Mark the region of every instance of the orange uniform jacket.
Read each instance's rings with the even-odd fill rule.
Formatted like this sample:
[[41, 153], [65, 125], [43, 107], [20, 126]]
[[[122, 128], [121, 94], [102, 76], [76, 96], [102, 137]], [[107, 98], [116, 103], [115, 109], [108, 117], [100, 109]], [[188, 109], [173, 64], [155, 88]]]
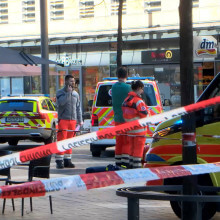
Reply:
[[[128, 96], [124, 101], [122, 105], [123, 116], [126, 122], [132, 121], [135, 120], [142, 118], [147, 117], [148, 113], [148, 107], [142, 99], [138, 94], [132, 91], [128, 93]], [[131, 131], [130, 133], [138, 133], [142, 132], [147, 131], [147, 127], [140, 129]]]

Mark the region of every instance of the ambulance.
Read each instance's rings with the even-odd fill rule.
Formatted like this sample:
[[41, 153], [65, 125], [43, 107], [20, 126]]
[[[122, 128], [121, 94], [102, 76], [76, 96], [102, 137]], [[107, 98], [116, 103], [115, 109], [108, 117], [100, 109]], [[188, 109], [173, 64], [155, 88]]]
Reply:
[[[92, 132], [104, 129], [110, 127], [115, 126], [114, 119], [114, 114], [112, 106], [112, 85], [118, 81], [116, 77], [110, 77], [108, 78], [104, 78], [102, 82], [98, 82], [97, 84], [93, 102], [92, 106], [91, 127], [90, 131]], [[144, 92], [141, 96], [150, 109], [151, 115], [157, 114], [163, 112], [163, 108], [157, 83], [153, 77], [128, 77], [128, 78], [126, 83], [130, 84], [134, 80], [141, 80], [144, 84]], [[104, 150], [108, 147], [115, 146], [115, 136], [114, 138], [104, 139], [96, 141], [90, 144], [90, 149], [94, 157], [99, 157]], [[155, 129], [155, 125], [152, 124], [149, 128], [149, 132], [146, 136], [151, 136]]]
[[[180, 117], [177, 117], [170, 120], [160, 123], [157, 127], [153, 135], [153, 140], [147, 153], [145, 158], [146, 162], [144, 167], [148, 168], [153, 167], [163, 166], [182, 165], [182, 146], [181, 139], [182, 131], [181, 133], [182, 121]], [[196, 118], [196, 131], [197, 153], [197, 163], [202, 164], [209, 163], [220, 162], [220, 105], [215, 105], [195, 112]], [[219, 72], [199, 98], [197, 102], [215, 97], [220, 96], [220, 74]], [[198, 185], [215, 186], [220, 186], [220, 173], [211, 173], [204, 175], [198, 175]], [[203, 219], [210, 219], [215, 214], [219, 204], [208, 202], [203, 204]], [[173, 178], [159, 181], [151, 181], [146, 184], [148, 185], [182, 185], [182, 178]], [[171, 201], [171, 206], [175, 214], [181, 219], [181, 206], [179, 202]]]

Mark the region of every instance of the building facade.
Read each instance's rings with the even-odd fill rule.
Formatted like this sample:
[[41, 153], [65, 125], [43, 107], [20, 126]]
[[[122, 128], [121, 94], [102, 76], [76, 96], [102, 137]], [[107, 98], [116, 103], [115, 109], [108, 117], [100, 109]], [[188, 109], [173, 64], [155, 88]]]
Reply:
[[[118, 10], [118, 0], [47, 0], [48, 9], [49, 59], [63, 63], [64, 67], [50, 65], [50, 69], [59, 73], [59, 75], [50, 75], [50, 96], [54, 97], [57, 89], [64, 85], [64, 76], [71, 73], [76, 78], [84, 112], [89, 112], [88, 100], [93, 99], [96, 83], [105, 77], [115, 76], [117, 48]], [[162, 98], [170, 100], [168, 109], [180, 106], [180, 93], [179, 18], [178, 9], [180, 0], [123, 0], [123, 7], [122, 29], [123, 37], [123, 43], [122, 64], [129, 69], [129, 75], [138, 74], [142, 76], [154, 76], [158, 82]], [[216, 73], [220, 72], [219, 36], [220, 28], [220, 0], [193, 0], [194, 71], [195, 81], [195, 100]], [[0, 0], [0, 46], [21, 50], [34, 55], [40, 55], [40, 0]], [[26, 93], [41, 93], [40, 76], [18, 76], [9, 77], [0, 71], [0, 96], [15, 92]]]

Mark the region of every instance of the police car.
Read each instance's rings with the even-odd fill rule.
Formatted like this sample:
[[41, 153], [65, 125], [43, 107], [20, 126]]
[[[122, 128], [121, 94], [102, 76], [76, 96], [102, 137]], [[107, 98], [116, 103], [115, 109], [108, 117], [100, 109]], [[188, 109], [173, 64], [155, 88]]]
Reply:
[[[116, 77], [111, 77], [107, 78], [104, 78], [102, 82], [98, 82], [96, 87], [96, 91], [94, 97], [92, 107], [91, 126], [90, 131], [92, 132], [104, 129], [110, 127], [115, 126], [114, 119], [114, 114], [112, 106], [112, 92], [111, 94], [112, 85], [118, 81]], [[157, 114], [162, 112], [163, 110], [162, 104], [157, 83], [154, 79], [154, 77], [128, 77], [127, 81], [126, 83], [130, 84], [134, 80], [141, 80], [144, 84], [144, 93], [142, 94], [142, 98], [149, 107], [151, 115]], [[115, 146], [115, 137], [110, 139], [104, 139], [96, 141], [90, 144], [90, 150], [95, 158], [101, 156], [101, 151], [104, 151], [108, 147]], [[151, 125], [149, 131], [147, 135], [151, 136], [153, 133], [156, 125]]]
[[54, 104], [51, 99], [45, 96], [41, 95], [33, 96], [35, 95], [25, 95], [23, 96], [19, 96], [5, 97], [0, 99], [0, 143], [8, 142], [10, 146], [11, 145], [17, 145], [19, 140], [23, 140], [28, 139], [32, 141], [39, 142], [43, 142], [46, 144], [48, 144], [56, 141], [56, 131], [58, 120], [58, 115]]

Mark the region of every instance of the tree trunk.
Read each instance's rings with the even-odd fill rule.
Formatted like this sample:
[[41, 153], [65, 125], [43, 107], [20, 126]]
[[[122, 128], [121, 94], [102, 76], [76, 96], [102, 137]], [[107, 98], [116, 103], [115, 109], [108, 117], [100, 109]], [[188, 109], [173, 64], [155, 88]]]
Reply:
[[[194, 103], [194, 85], [193, 62], [193, 41], [192, 18], [192, 0], [180, 0], [179, 12], [180, 18], [180, 69], [181, 91], [181, 105], [183, 106]], [[197, 163], [196, 143], [195, 128], [195, 115], [193, 114], [182, 116], [182, 148], [183, 164], [193, 164]], [[192, 220], [197, 219], [198, 213], [196, 203], [190, 202], [182, 202], [182, 220]], [[192, 176], [188, 177], [183, 177], [183, 194], [188, 195], [192, 195], [196, 194], [196, 188], [197, 180], [196, 176]]]

